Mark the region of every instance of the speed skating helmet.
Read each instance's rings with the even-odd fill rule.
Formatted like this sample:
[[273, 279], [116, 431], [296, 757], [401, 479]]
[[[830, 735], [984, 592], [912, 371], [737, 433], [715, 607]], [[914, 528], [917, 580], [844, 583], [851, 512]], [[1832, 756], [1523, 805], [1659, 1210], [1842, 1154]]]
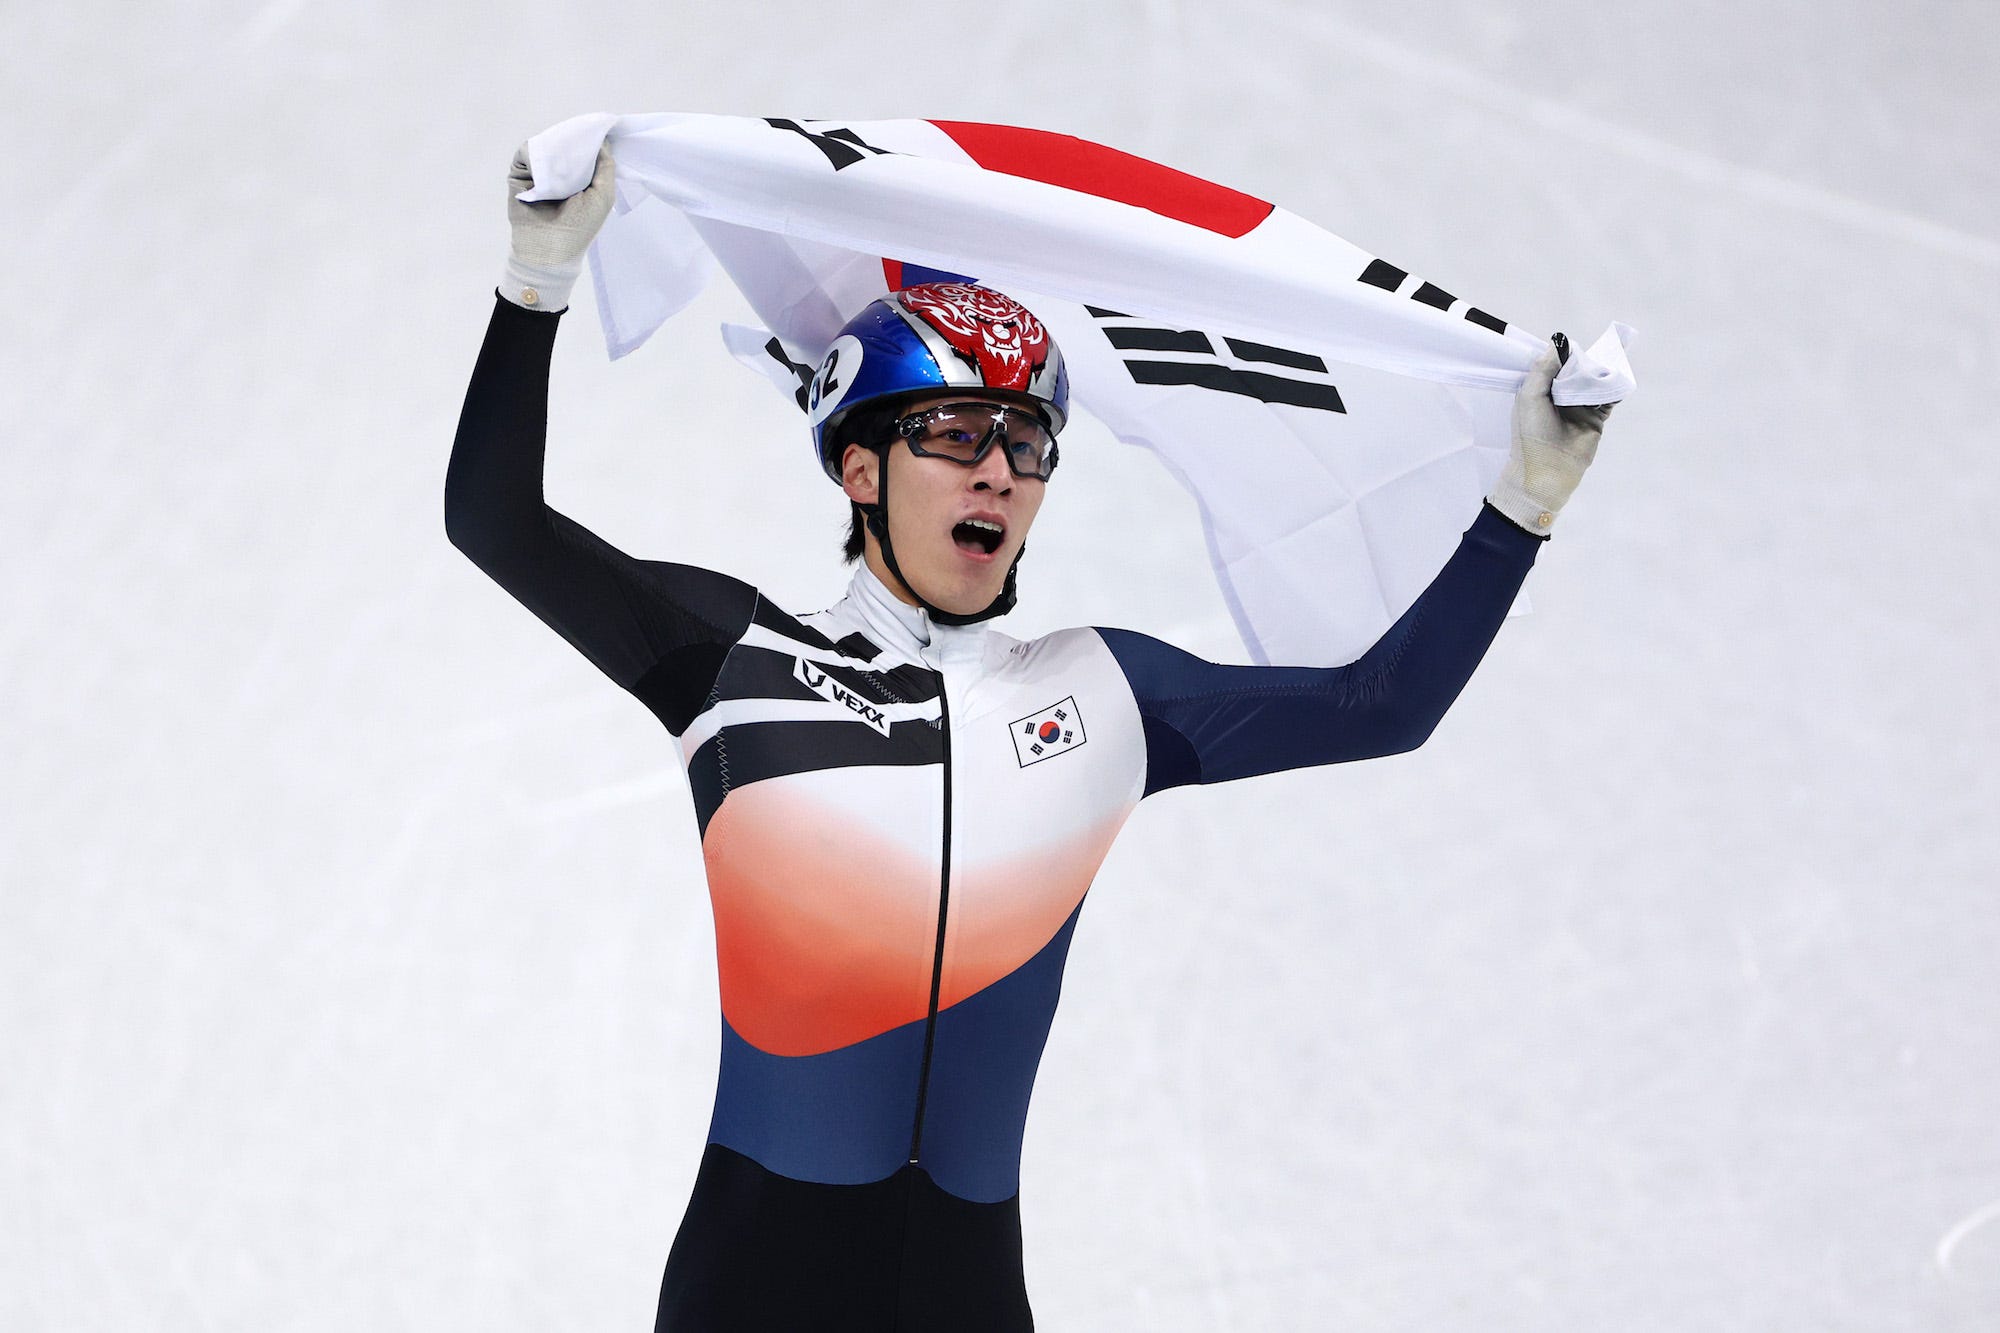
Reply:
[[840, 480], [840, 423], [857, 408], [901, 396], [961, 388], [978, 391], [979, 396], [1021, 402], [1042, 414], [1054, 435], [1066, 424], [1069, 390], [1067, 373], [1058, 347], [1042, 322], [1022, 305], [998, 291], [963, 282], [935, 282], [905, 288], [874, 301], [846, 323], [827, 350], [808, 389], [807, 408], [821, 469], [838, 484]]

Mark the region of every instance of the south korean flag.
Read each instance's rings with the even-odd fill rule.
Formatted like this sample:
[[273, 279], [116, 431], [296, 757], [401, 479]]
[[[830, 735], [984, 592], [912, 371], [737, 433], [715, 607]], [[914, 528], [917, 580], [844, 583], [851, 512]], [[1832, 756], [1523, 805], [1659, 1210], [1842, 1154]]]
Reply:
[[1073, 696], [1011, 724], [1010, 730], [1020, 766], [1026, 767], [1081, 746], [1087, 739], [1079, 712]]
[[[598, 313], [612, 357], [629, 354], [724, 272], [756, 315], [754, 326], [726, 325], [725, 343], [821, 424], [852, 394], [859, 343], [835, 347], [842, 327], [873, 300], [927, 281], [966, 282], [1022, 300], [1062, 349], [1076, 411], [1149, 452], [1194, 496], [1220, 590], [1251, 662], [1326, 667], [1354, 661], [1391, 628], [1446, 563], [1509, 459], [1511, 398], [1548, 342], [1419, 273], [1366, 251], [1271, 202], [1108, 146], [1036, 128], [913, 118], [856, 121], [667, 113], [577, 116], [529, 140], [534, 186], [519, 202], [565, 199], [590, 185], [602, 143], [616, 152], [616, 204], [590, 249]], [[1552, 393], [1563, 406], [1616, 402], [1636, 388], [1617, 326], [1569, 360]]]

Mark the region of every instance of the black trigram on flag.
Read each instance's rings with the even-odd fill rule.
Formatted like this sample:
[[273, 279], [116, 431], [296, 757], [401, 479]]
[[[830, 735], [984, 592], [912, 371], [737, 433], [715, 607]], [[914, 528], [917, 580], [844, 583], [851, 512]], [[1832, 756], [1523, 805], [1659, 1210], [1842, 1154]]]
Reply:
[[[1393, 293], [1397, 292], [1404, 286], [1410, 275], [1405, 271], [1380, 259], [1373, 259], [1359, 276], [1359, 281]], [[1459, 298], [1427, 281], [1423, 281], [1408, 294], [1409, 299], [1431, 306], [1441, 311], [1449, 311]], [[1478, 308], [1468, 306], [1462, 316], [1468, 321], [1499, 334], [1506, 334], [1506, 322]]]
[[[1346, 410], [1324, 360], [1307, 353], [1236, 338], [1221, 337], [1222, 352], [1208, 333], [1144, 325], [1119, 312], [1086, 306], [1137, 384], [1192, 386], [1254, 398], [1260, 401], [1342, 413]], [[1281, 367], [1304, 375], [1287, 375], [1256, 367]]]
[[811, 385], [816, 373], [816, 367], [793, 361], [778, 338], [772, 336], [764, 345], [763, 350], [799, 382], [794, 398], [801, 411], [809, 410]]
[[866, 143], [853, 130], [843, 127], [820, 131], [809, 129], [805, 125], [825, 124], [819, 121], [808, 121], [803, 124], [789, 119], [765, 117], [765, 122], [773, 128], [799, 135], [824, 155], [835, 172], [864, 160], [865, 155], [890, 155], [889, 151]]

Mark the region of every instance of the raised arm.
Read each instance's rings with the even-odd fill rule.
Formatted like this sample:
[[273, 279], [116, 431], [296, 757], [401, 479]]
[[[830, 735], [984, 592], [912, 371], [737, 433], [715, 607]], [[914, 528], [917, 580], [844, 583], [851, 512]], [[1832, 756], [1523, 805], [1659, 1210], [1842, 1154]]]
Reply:
[[1359, 660], [1333, 668], [1220, 665], [1143, 635], [1109, 628], [1100, 632], [1134, 691], [1145, 727], [1148, 761], [1146, 794], [1182, 785], [1221, 782], [1270, 772], [1405, 752], [1423, 744], [1456, 698], [1497, 632], [1542, 543], [1487, 506], [1469, 528], [1453, 556], [1409, 610]]
[[1404, 752], [1423, 744], [1456, 699], [1494, 638], [1558, 513], [1594, 454], [1608, 408], [1555, 409], [1548, 394], [1558, 363], [1552, 352], [1537, 365], [1515, 401], [1513, 450], [1507, 471], [1454, 553], [1416, 602], [1359, 660], [1334, 668], [1230, 666], [1212, 663], [1145, 636], [1117, 629], [1100, 631], [1130, 684], [1141, 711], [1149, 756], [1146, 794], [1186, 784], [1222, 782], [1258, 774]]
[[[739, 580], [688, 566], [636, 560], [546, 505], [543, 493], [549, 371], [554, 338], [584, 251], [608, 207], [612, 171], [607, 153], [588, 191], [552, 204], [522, 205], [511, 196], [527, 186], [525, 155], [518, 153], [508, 195], [515, 236], [513, 252], [468, 389], [447, 473], [444, 504], [447, 536], [479, 567], [619, 684], [641, 698], [677, 735], [700, 708], [727, 651], [749, 623], [757, 593]], [[564, 234], [554, 240], [535, 229], [543, 222]], [[524, 248], [536, 263], [522, 264]]]

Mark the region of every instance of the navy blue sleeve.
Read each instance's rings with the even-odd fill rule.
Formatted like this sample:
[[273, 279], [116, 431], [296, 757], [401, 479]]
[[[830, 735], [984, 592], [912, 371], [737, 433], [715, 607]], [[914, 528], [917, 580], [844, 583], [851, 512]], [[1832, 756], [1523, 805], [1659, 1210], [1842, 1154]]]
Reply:
[[466, 395], [447, 473], [445, 493], [446, 535], [474, 563], [620, 685], [638, 696], [677, 736], [702, 706], [730, 646], [745, 632], [756, 605], [756, 591], [738, 579], [690, 566], [634, 559], [544, 503], [543, 482], [549, 371], [560, 315], [528, 311], [498, 297]]
[[1491, 506], [1484, 506], [1451, 558], [1413, 605], [1362, 657], [1347, 665], [1329, 668], [1223, 665], [1209, 662], [1149, 637], [1125, 630], [1099, 629], [1137, 699], [1147, 743], [1148, 771], [1145, 795], [1181, 785], [1215, 783], [1289, 769], [1401, 753], [1420, 746], [1436, 727], [1489, 647], [1545, 539], [1517, 527]]

